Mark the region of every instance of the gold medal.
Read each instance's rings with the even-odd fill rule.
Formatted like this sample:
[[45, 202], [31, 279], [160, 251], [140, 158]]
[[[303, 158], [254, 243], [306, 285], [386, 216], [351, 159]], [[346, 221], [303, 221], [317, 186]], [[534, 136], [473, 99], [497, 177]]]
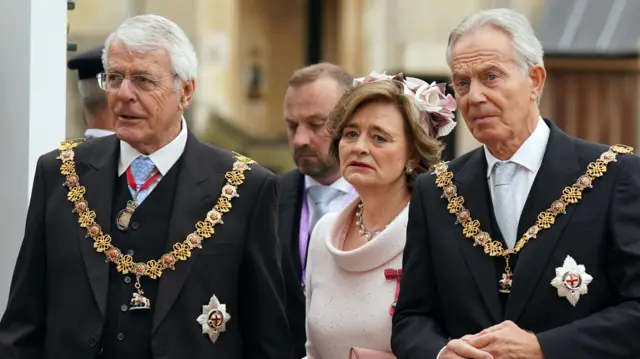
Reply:
[[142, 290], [140, 280], [140, 276], [137, 276], [137, 279], [135, 285], [137, 292], [133, 293], [132, 298], [130, 302], [130, 306], [129, 310], [133, 311], [136, 310], [146, 310], [151, 309], [151, 303], [149, 299], [144, 296], [144, 292]]
[[129, 229], [129, 225], [134, 212], [137, 207], [136, 202], [130, 199], [127, 203], [126, 208], [119, 212], [116, 218], [116, 226], [119, 230], [123, 231], [127, 231]]

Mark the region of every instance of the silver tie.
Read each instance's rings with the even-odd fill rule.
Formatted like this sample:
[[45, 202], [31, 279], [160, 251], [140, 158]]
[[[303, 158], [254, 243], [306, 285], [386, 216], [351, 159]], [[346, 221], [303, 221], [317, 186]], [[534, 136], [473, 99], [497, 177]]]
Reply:
[[518, 164], [513, 162], [499, 162], [494, 165], [494, 210], [498, 224], [506, 244], [509, 248], [513, 248], [517, 239], [517, 233], [519, 218], [516, 208], [514, 197], [513, 179], [518, 166]]
[[315, 225], [320, 218], [326, 214], [329, 210], [329, 203], [338, 196], [341, 192], [337, 189], [333, 187], [327, 186], [322, 186], [319, 185], [308, 188], [308, 192], [313, 202], [312, 204], [314, 207], [314, 214], [310, 221], [309, 232], [311, 234]]

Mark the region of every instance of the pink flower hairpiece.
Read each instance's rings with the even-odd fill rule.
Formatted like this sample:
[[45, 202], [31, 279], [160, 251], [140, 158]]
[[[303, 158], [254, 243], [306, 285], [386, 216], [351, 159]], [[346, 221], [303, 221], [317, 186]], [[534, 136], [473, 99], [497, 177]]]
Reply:
[[373, 71], [368, 76], [354, 79], [354, 86], [378, 81], [389, 80], [396, 81], [402, 84], [404, 89], [404, 94], [414, 99], [422, 111], [426, 113], [422, 128], [430, 135], [434, 137], [442, 137], [447, 135], [456, 127], [456, 122], [454, 121], [457, 104], [454, 98], [450, 94], [445, 95], [445, 84], [432, 82], [431, 84], [419, 79], [411, 77], [406, 77], [401, 73], [394, 75], [381, 74]]

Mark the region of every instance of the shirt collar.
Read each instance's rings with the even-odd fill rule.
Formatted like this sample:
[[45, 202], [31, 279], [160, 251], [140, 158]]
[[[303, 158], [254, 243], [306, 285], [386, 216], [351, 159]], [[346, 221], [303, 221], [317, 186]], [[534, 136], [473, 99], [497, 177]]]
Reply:
[[[352, 190], [352, 186], [342, 177], [341, 177], [329, 186], [334, 188], [345, 194], [349, 194]], [[305, 190], [313, 186], [323, 186], [311, 177], [305, 174]]]
[[84, 136], [85, 138], [92, 137], [101, 137], [108, 136], [114, 134], [114, 132], [109, 130], [93, 128], [89, 128], [84, 132]]
[[[546, 148], [549, 137], [550, 131], [548, 126], [540, 116], [535, 129], [532, 133], [508, 161], [516, 163], [532, 172], [537, 172], [540, 167]], [[504, 162], [492, 155], [486, 146], [483, 146], [488, 166], [487, 167], [487, 179], [491, 176], [492, 170], [495, 164], [499, 162]]]
[[185, 119], [182, 117], [181, 130], [177, 137], [172, 140], [171, 142], [148, 156], [140, 153], [124, 141], [120, 141], [120, 156], [118, 168], [118, 176], [122, 175], [136, 158], [141, 156], [150, 158], [162, 176], [165, 176], [166, 174], [177, 161], [184, 151], [187, 140], [187, 127]]

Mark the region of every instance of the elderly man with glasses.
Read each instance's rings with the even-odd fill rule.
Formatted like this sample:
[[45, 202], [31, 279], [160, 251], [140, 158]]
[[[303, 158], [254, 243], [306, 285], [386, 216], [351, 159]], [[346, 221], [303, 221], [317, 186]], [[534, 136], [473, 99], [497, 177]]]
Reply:
[[107, 39], [103, 56], [104, 73], [98, 75], [99, 86], [107, 93], [109, 108], [116, 115], [115, 135], [81, 143], [64, 141], [58, 150], [44, 155], [38, 161], [22, 247], [18, 256], [7, 308], [0, 324], [0, 357], [4, 359], [53, 358], [160, 358], [291, 359], [292, 353], [285, 311], [285, 291], [280, 266], [280, 251], [276, 232], [277, 178], [249, 158], [201, 143], [188, 130], [182, 114], [188, 108], [196, 88], [197, 60], [192, 44], [179, 26], [160, 16], [144, 15], [125, 20]]

